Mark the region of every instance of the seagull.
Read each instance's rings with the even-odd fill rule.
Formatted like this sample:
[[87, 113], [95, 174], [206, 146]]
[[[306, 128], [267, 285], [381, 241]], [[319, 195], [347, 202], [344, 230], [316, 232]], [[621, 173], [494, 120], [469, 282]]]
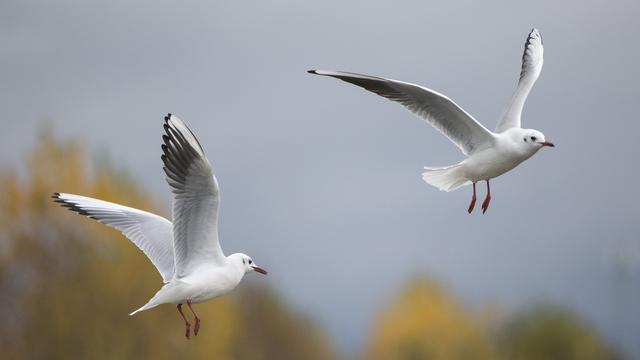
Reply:
[[218, 209], [220, 200], [218, 183], [212, 171], [210, 163], [197, 139], [184, 122], [170, 113], [165, 118], [162, 152], [163, 169], [173, 196], [172, 206], [173, 222], [152, 213], [105, 201], [83, 196], [65, 193], [54, 193], [53, 198], [64, 207], [118, 230], [136, 245], [149, 259], [161, 275], [164, 285], [145, 305], [134, 311], [130, 315], [164, 304], [177, 304], [177, 308], [185, 323], [185, 337], [189, 339], [191, 325], [181, 307], [186, 303], [195, 318], [194, 335], [199, 335], [200, 319], [191, 304], [203, 302], [228, 293], [238, 285], [246, 273], [255, 272], [266, 275], [267, 271], [256, 265], [250, 257], [239, 252], [225, 257], [219, 242], [217, 229]]
[[468, 214], [473, 211], [476, 201], [476, 182], [486, 181], [487, 193], [482, 205], [483, 215], [488, 208], [491, 199], [490, 180], [507, 172], [532, 156], [543, 147], [554, 147], [553, 143], [546, 140], [544, 134], [537, 130], [521, 128], [521, 115], [525, 101], [540, 74], [543, 64], [543, 43], [539, 31], [534, 28], [529, 34], [525, 43], [521, 71], [518, 84], [514, 94], [495, 130], [490, 131], [454, 102], [446, 96], [428, 88], [406, 82], [354, 73], [326, 70], [308, 70], [313, 74], [333, 77], [360, 87], [393, 101], [398, 102], [411, 112], [426, 121], [452, 141], [467, 157], [458, 164], [442, 167], [424, 167], [423, 180], [443, 191], [452, 191], [466, 185], [473, 184], [473, 190], [471, 202], [468, 208]]

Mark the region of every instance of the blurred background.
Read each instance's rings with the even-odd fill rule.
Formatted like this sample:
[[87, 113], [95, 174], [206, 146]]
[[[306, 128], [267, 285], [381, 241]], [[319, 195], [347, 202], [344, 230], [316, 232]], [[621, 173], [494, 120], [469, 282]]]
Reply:
[[[0, 93], [2, 136], [0, 147], [0, 347], [7, 358], [81, 358], [362, 359], [640, 359], [640, 244], [638, 168], [638, 46], [640, 4], [636, 1], [441, 2], [423, 1], [301, 1], [235, 2], [113, 1], [107, 2], [3, 0], [0, 4]], [[186, 342], [182, 322], [173, 306], [163, 306], [131, 318], [126, 315], [146, 302], [161, 285], [161, 279], [143, 254], [117, 232], [57, 207], [48, 196], [55, 191], [77, 193], [169, 215], [170, 196], [161, 170], [160, 151], [163, 115], [172, 111], [191, 126], [212, 162], [221, 187], [220, 237], [226, 253], [246, 252], [270, 272], [266, 278], [250, 276], [232, 295], [196, 306], [203, 319], [201, 335]], [[532, 26], [539, 28], [545, 43], [545, 67], [525, 106], [523, 125], [541, 130], [558, 147], [544, 150], [521, 166], [492, 182], [493, 201], [487, 214], [466, 214], [471, 188], [445, 193], [423, 183], [421, 167], [453, 164], [463, 157], [447, 139], [397, 105], [348, 84], [307, 74], [312, 68], [352, 71], [415, 82], [446, 94], [492, 129], [516, 85], [524, 41]]]

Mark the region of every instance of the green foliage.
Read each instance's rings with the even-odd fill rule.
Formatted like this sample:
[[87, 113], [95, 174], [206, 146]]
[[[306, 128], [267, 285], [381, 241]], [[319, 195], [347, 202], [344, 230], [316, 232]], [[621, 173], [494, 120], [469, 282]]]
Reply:
[[518, 315], [508, 323], [502, 332], [500, 341], [505, 359], [525, 360], [530, 359], [556, 359], [577, 360], [616, 359], [616, 355], [604, 342], [598, 334], [583, 321], [567, 310], [557, 307], [546, 305], [540, 305]]
[[203, 321], [200, 336], [185, 340], [183, 322], [174, 306], [165, 305], [129, 318], [128, 313], [146, 302], [162, 285], [161, 278], [142, 252], [116, 231], [66, 210], [51, 201], [50, 194], [55, 191], [78, 193], [156, 212], [156, 207], [134, 183], [106, 166], [96, 169], [94, 178], [87, 168], [83, 148], [74, 144], [59, 144], [50, 136], [44, 136], [28, 162], [28, 174], [25, 182], [12, 172], [0, 173], [0, 185], [4, 190], [0, 195], [0, 315], [0, 347], [3, 358], [72, 359], [82, 358], [101, 359], [171, 359], [180, 358], [235, 359], [330, 359], [333, 354], [329, 343], [311, 323], [294, 313], [272, 292], [265, 287], [242, 289], [251, 296], [227, 296], [196, 306]]

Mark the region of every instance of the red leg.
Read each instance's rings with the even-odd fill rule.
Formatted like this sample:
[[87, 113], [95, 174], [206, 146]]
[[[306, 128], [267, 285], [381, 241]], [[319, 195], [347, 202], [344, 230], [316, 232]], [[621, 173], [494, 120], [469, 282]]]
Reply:
[[191, 300], [187, 300], [187, 305], [188, 303], [189, 308], [193, 314], [195, 318], [194, 333], [195, 336], [197, 336], [199, 331], [200, 325], [200, 319], [192, 307], [192, 303]]
[[476, 183], [475, 180], [472, 184], [473, 188], [473, 193], [472, 197], [471, 202], [468, 208], [468, 213], [470, 214], [473, 210], [475, 206], [476, 202]]
[[486, 180], [487, 186], [487, 194], [485, 199], [483, 202], [482, 206], [483, 214], [487, 211], [489, 204], [491, 200], [491, 194], [490, 189], [489, 180]]
[[182, 304], [178, 304], [177, 307], [177, 308], [185, 322], [185, 323], [186, 330], [185, 335], [188, 340], [190, 337], [190, 324], [184, 314], [182, 310]]

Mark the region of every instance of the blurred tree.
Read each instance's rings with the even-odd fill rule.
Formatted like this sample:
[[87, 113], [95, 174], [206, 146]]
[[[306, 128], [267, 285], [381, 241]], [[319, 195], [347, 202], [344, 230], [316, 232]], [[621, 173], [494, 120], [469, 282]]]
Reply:
[[0, 173], [0, 278], [0, 346], [2, 358], [73, 359], [80, 358], [103, 359], [149, 358], [158, 359], [192, 358], [239, 359], [330, 359], [333, 354], [328, 342], [310, 322], [291, 312], [273, 292], [265, 288], [243, 289], [252, 296], [232, 296], [219, 298], [197, 307], [203, 323], [200, 335], [187, 341], [183, 335], [183, 324], [174, 306], [162, 306], [131, 318], [126, 315], [149, 299], [162, 284], [161, 279], [143, 253], [115, 230], [67, 211], [51, 201], [50, 194], [55, 191], [78, 193], [120, 203], [154, 212], [155, 206], [129, 178], [104, 165], [94, 170], [95, 176], [91, 176], [82, 147], [72, 143], [61, 144], [45, 133], [29, 160], [26, 181], [10, 171]]
[[364, 358], [371, 360], [410, 360], [433, 359], [492, 359], [497, 358], [485, 326], [481, 320], [466, 312], [447, 291], [434, 281], [425, 279], [415, 279], [382, 314], [373, 329], [368, 347]]
[[616, 359], [617, 355], [594, 330], [570, 311], [557, 307], [546, 305], [539, 305], [516, 316], [504, 327], [499, 338], [504, 359], [526, 360], [531, 359], [550, 359], [577, 360]]
[[285, 305], [272, 290], [264, 286], [246, 286], [238, 291], [235, 295], [238, 312], [247, 333], [241, 342], [235, 343], [232, 359], [241, 360], [263, 360], [336, 359], [336, 355], [328, 345], [327, 339], [308, 319], [298, 316], [287, 310]]

